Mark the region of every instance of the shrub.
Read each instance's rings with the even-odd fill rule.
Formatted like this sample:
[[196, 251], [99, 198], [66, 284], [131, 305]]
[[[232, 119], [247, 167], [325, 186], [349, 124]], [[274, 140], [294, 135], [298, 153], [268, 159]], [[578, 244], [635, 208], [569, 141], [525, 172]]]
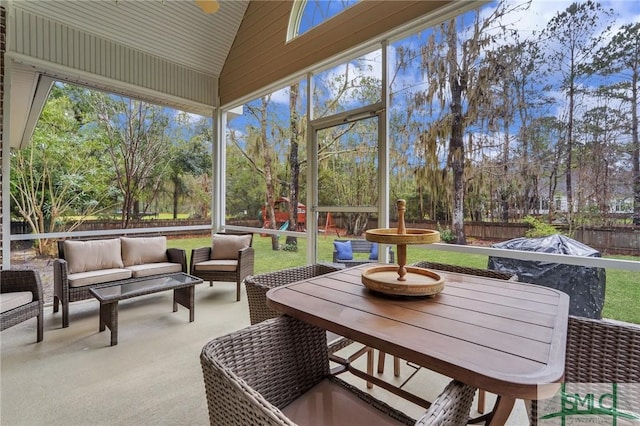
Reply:
[[523, 218], [523, 222], [531, 226], [531, 228], [525, 232], [525, 237], [530, 238], [536, 238], [543, 237], [560, 233], [557, 228], [550, 224], [543, 222], [536, 218], [532, 216], [527, 216]]
[[437, 229], [440, 233], [440, 237], [443, 242], [447, 243], [451, 243], [456, 241], [456, 237], [453, 233], [449, 227], [443, 228], [441, 227], [439, 223], [438, 222]]
[[286, 244], [282, 246], [281, 247], [281, 248], [283, 251], [296, 252], [298, 251], [298, 247], [297, 244]]

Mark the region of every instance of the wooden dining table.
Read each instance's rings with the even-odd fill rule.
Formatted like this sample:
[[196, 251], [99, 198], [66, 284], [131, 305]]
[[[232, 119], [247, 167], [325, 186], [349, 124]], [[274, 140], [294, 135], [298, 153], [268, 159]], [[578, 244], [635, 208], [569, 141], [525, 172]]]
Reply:
[[442, 271], [437, 271], [445, 280], [444, 291], [434, 296], [390, 296], [370, 291], [361, 282], [362, 273], [370, 264], [342, 270], [271, 289], [267, 294], [268, 305], [273, 309], [457, 380], [497, 395], [496, 403], [486, 419], [489, 425], [504, 425], [517, 399], [540, 399], [552, 397], [558, 390], [564, 374], [565, 348], [570, 296], [556, 289], [535, 285]]

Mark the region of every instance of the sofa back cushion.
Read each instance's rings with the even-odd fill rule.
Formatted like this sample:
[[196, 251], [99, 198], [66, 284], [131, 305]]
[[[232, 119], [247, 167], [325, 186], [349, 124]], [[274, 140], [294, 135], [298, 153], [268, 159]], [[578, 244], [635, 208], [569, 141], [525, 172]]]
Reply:
[[123, 268], [124, 264], [121, 255], [121, 243], [119, 239], [106, 239], [104, 240], [76, 241], [70, 240], [64, 241], [64, 253], [68, 266], [68, 272], [71, 274], [104, 269], [119, 268]]
[[125, 266], [139, 265], [144, 264], [162, 262], [167, 262], [167, 258], [166, 237], [161, 236], [157, 237], [138, 237], [134, 238], [122, 237], [120, 238], [122, 246], [122, 258]]
[[239, 251], [242, 249], [250, 247], [252, 240], [252, 234], [243, 235], [215, 234], [212, 237], [212, 243], [211, 260], [237, 260]]

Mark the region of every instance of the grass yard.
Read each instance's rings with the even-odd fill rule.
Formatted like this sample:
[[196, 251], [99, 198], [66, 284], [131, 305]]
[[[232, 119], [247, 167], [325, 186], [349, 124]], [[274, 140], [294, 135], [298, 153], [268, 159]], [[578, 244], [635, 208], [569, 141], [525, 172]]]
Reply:
[[[603, 317], [640, 324], [640, 273], [636, 272], [613, 269], [607, 270], [605, 301]], [[297, 252], [271, 250], [271, 238], [254, 234], [253, 245], [255, 252], [255, 274], [263, 273], [306, 264], [306, 239], [298, 239], [298, 245], [301, 249]], [[439, 251], [409, 246], [407, 250], [408, 264], [423, 260], [465, 266], [481, 268], [487, 268], [487, 256]], [[210, 245], [210, 238], [205, 238], [173, 239], [168, 241], [168, 247], [177, 247], [185, 249], [189, 258], [192, 249]], [[319, 238], [318, 259], [323, 262], [332, 262], [333, 238], [324, 238]], [[636, 257], [626, 256], [611, 256], [611, 258], [633, 260], [640, 260]], [[284, 245], [285, 237], [281, 236], [280, 243]]]

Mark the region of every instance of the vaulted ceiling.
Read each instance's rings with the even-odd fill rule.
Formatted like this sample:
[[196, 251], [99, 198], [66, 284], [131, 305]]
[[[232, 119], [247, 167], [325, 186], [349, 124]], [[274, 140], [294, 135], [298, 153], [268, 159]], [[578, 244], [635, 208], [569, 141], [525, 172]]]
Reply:
[[13, 1], [15, 7], [87, 32], [186, 66], [213, 76], [219, 76], [246, 10], [249, 0], [221, 0], [219, 10], [212, 14], [206, 14], [191, 0], [109, 0], [75, 1], [66, 0], [24, 1]]
[[27, 146], [53, 81], [61, 80], [203, 115], [212, 115], [215, 107], [229, 103], [366, 43], [381, 39], [400, 26], [421, 25], [427, 20], [437, 21], [469, 9], [486, 0], [464, 1], [445, 0], [361, 1], [325, 24], [292, 41], [287, 41], [286, 36], [293, 0], [219, 0], [220, 8], [214, 13], [205, 13], [197, 4], [215, 0], [3, 0], [3, 6], [8, 5], [6, 42], [9, 67], [9, 137], [12, 148]]
[[[218, 79], [250, 0], [221, 0], [219, 11], [207, 15], [193, 0], [103, 0], [83, 1], [61, 0], [37, 1], [9, 0], [9, 21], [18, 27], [16, 40], [8, 40], [8, 46], [42, 43], [31, 50], [54, 50], [53, 37], [47, 38], [52, 45], [48, 46], [25, 29], [45, 25], [60, 40], [64, 40], [63, 46], [56, 46], [67, 55], [88, 55], [99, 49], [89, 46], [78, 50], [78, 44], [95, 42], [87, 40], [85, 35], [93, 35], [95, 39], [130, 48], [212, 78]], [[11, 146], [16, 148], [27, 146], [52, 84], [57, 79], [83, 83], [82, 77], [59, 70], [47, 72], [27, 60], [25, 64], [21, 63], [20, 57], [16, 54], [12, 75], [10, 103]], [[91, 84], [96, 88], [132, 96], [137, 95], [124, 87], [106, 79], [100, 84]], [[203, 114], [210, 114], [210, 108], [195, 108], [176, 99], [173, 103], [174, 107]], [[146, 96], [147, 100], [161, 104], [167, 100], [160, 97]], [[101, 63], [102, 68], [110, 65]], [[58, 34], [65, 31], [69, 34]]]

